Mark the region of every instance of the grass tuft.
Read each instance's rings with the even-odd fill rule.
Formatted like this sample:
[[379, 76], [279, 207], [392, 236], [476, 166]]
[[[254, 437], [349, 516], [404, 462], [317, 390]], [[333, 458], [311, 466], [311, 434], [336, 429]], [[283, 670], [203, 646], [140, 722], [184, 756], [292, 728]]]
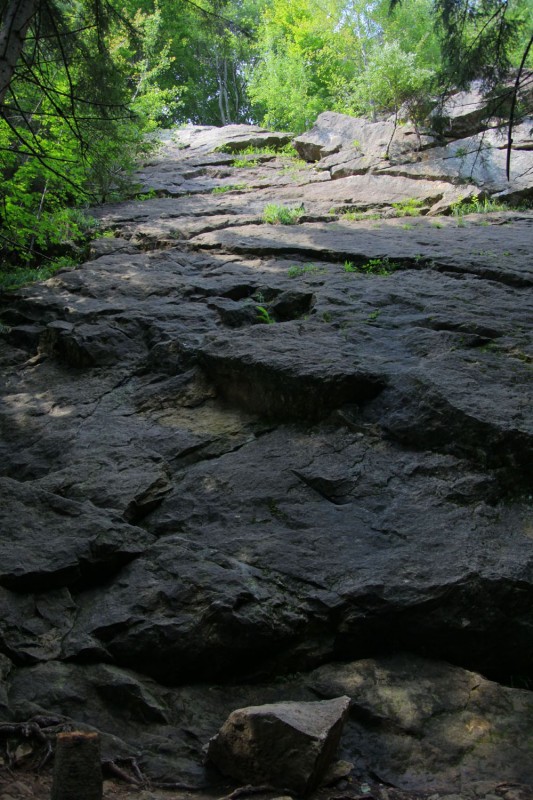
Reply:
[[295, 208], [289, 208], [285, 206], [277, 204], [268, 204], [264, 207], [262, 218], [264, 223], [271, 224], [282, 224], [287, 225], [296, 224], [304, 212], [303, 207]]

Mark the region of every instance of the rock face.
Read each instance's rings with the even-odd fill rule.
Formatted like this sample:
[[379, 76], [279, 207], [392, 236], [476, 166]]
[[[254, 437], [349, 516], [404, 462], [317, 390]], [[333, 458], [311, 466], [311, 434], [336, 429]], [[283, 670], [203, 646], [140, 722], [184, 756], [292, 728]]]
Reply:
[[329, 665], [318, 669], [310, 677], [310, 685], [321, 695], [326, 697], [344, 690], [351, 698], [352, 723], [344, 745], [350, 753], [356, 752], [383, 781], [414, 790], [426, 789], [441, 792], [452, 786], [467, 787], [483, 776], [483, 780], [531, 785], [533, 781], [533, 770], [530, 760], [517, 758], [521, 743], [530, 738], [533, 710], [531, 692], [509, 689], [485, 680], [480, 676], [446, 664], [430, 662], [402, 655], [391, 658], [364, 660], [349, 664]]
[[[369, 206], [379, 206], [387, 198], [389, 204], [410, 198], [424, 201], [431, 209], [430, 213], [440, 213], [446, 208], [465, 199], [481, 194], [516, 201], [533, 196], [533, 175], [531, 167], [531, 151], [533, 147], [533, 118], [526, 119], [514, 127], [512, 136], [511, 181], [507, 177], [507, 129], [503, 122], [491, 119], [479, 89], [451, 98], [432, 122], [441, 132], [440, 136], [430, 129], [423, 133], [410, 124], [397, 124], [393, 121], [372, 122], [332, 112], [321, 113], [312, 129], [294, 140], [295, 147], [305, 160], [316, 163], [316, 169], [327, 170], [333, 180], [358, 176], [370, 182], [370, 188], [361, 191]], [[390, 182], [392, 176], [396, 179], [396, 185]]]
[[264, 783], [305, 796], [316, 789], [333, 759], [340, 741], [343, 725], [350, 703], [349, 697], [341, 697], [328, 701], [305, 703], [289, 702], [250, 707], [234, 711], [226, 721], [216, 736], [209, 742], [208, 757], [223, 773], [244, 783]]
[[[391, 203], [418, 197], [423, 211], [444, 201], [440, 180], [408, 179], [419, 194], [391, 173], [338, 177], [289, 157], [259, 152], [234, 165], [231, 153], [213, 152], [219, 143], [242, 148], [247, 133], [239, 130], [189, 129], [169, 134], [138, 180], [161, 196], [95, 209], [109, 235], [93, 243], [91, 261], [1, 298], [0, 515], [0, 711], [6, 720], [53, 713], [102, 734], [103, 754], [135, 757], [153, 779], [206, 785], [223, 779], [205, 769], [202, 748], [237, 707], [351, 696], [353, 709], [339, 753], [354, 764], [353, 781], [374, 781], [373, 775], [406, 790], [438, 786], [465, 794], [484, 779], [533, 783], [522, 750], [532, 693], [490, 681], [532, 686], [533, 540], [530, 497], [533, 431], [531, 309], [533, 213], [521, 210], [466, 217], [401, 216]], [[261, 218], [267, 203], [299, 210], [298, 225], [266, 225]], [[369, 207], [370, 219], [352, 212]]]

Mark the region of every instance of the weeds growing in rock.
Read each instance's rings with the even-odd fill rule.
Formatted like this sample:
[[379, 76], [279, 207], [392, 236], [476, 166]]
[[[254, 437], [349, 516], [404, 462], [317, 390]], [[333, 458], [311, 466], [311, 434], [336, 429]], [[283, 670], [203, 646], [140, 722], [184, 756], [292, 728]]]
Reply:
[[289, 268], [287, 274], [289, 278], [301, 277], [307, 274], [316, 274], [325, 272], [325, 269], [321, 268], [314, 264], [310, 263], [311, 264], [305, 264], [302, 266], [294, 265]]
[[461, 217], [465, 215], [476, 213], [491, 213], [509, 210], [509, 206], [499, 201], [493, 200], [489, 198], [481, 199], [479, 197], [466, 200], [460, 199], [455, 203], [451, 207], [452, 214], [457, 217]]
[[303, 207], [295, 208], [289, 208], [282, 205], [274, 204], [267, 204], [264, 209], [262, 217], [264, 222], [270, 224], [283, 224], [285, 225], [296, 224], [304, 211]]
[[307, 167], [307, 162], [304, 160], [294, 156], [291, 156], [287, 158], [288, 162], [285, 166], [281, 168], [280, 173], [283, 174], [293, 174], [298, 172], [298, 171]]
[[255, 307], [258, 313], [257, 318], [259, 322], [266, 324], [274, 324], [275, 322], [274, 318], [270, 315], [269, 311], [263, 306], [259, 305]]
[[233, 159], [232, 166], [239, 168], [252, 168], [258, 166], [259, 162], [257, 159], [240, 158], [242, 159]]
[[420, 216], [422, 213], [422, 209], [424, 205], [424, 201], [416, 198], [410, 198], [391, 204], [394, 210], [395, 216], [399, 217], [408, 216]]
[[241, 183], [239, 184], [230, 184], [213, 188], [212, 194], [222, 194], [234, 191], [242, 190], [247, 188], [247, 184]]
[[[381, 219], [382, 215], [378, 213], [374, 213], [351, 211], [345, 211], [340, 214], [342, 220], [350, 222], [351, 221], [376, 220]], [[336, 213], [333, 208], [330, 213]]]
[[295, 154], [295, 149], [291, 143], [286, 144], [278, 147], [270, 146], [255, 146], [251, 145], [243, 149], [235, 145], [229, 144], [221, 145], [215, 148], [214, 152], [230, 154], [249, 155], [266, 155], [275, 156], [284, 155], [293, 157]]
[[345, 261], [343, 265], [344, 271], [348, 273], [354, 273], [383, 276], [387, 276], [399, 268], [400, 264], [392, 261], [387, 257], [381, 258], [374, 258], [359, 266], [355, 266], [353, 262], [349, 261]]
[[137, 195], [135, 199], [139, 201], [144, 201], [153, 199], [157, 197], [157, 193], [156, 193], [155, 189], [151, 189], [148, 191]]

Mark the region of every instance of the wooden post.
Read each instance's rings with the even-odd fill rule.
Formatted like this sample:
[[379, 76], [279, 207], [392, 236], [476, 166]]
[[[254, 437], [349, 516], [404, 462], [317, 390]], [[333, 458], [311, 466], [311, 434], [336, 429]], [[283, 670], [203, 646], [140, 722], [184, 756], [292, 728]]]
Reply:
[[103, 785], [101, 765], [99, 733], [75, 731], [57, 734], [51, 800], [102, 800], [103, 792]]

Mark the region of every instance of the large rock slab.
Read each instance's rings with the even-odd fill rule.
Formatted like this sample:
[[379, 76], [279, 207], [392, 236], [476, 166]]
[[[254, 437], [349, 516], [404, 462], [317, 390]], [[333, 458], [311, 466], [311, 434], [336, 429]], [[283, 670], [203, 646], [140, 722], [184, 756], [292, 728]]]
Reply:
[[[482, 130], [501, 125], [502, 118], [508, 117], [511, 106], [514, 83], [505, 85], [495, 92], [488, 95], [483, 90], [483, 85], [481, 81], [473, 81], [470, 87], [462, 91], [451, 93], [440, 102], [431, 113], [429, 119], [432, 125], [444, 135], [455, 139], [470, 135]], [[533, 94], [531, 88], [531, 74], [524, 71], [518, 90], [518, 101], [526, 107], [530, 104]]]
[[[289, 144], [293, 134], [285, 132], [272, 132], [258, 126], [233, 124], [220, 128], [213, 126], [186, 126], [173, 131], [160, 131], [154, 137], [154, 153], [147, 164], [142, 167], [137, 174], [138, 188], [139, 193], [158, 193], [162, 195], [186, 195], [211, 190], [221, 184], [209, 178], [206, 167], [231, 166], [234, 156], [227, 153], [237, 153], [250, 147], [279, 149]], [[212, 152], [224, 148], [227, 152]]]
[[[60, 318], [68, 306], [69, 318], [81, 321], [101, 308], [106, 325], [127, 307], [150, 321], [150, 336], [139, 326], [142, 348], [133, 347], [120, 375], [103, 378], [103, 368], [63, 368], [60, 352], [9, 376], [10, 391], [4, 414], [6, 463], [30, 480], [79, 502], [83, 496], [142, 524], [162, 540], [122, 569], [114, 582], [77, 593], [77, 621], [61, 639], [65, 658], [104, 657], [175, 683], [194, 674], [218, 679], [234, 673], [312, 664], [339, 653], [352, 655], [393, 627], [397, 643], [417, 648], [415, 629], [423, 623], [425, 648], [495, 670], [528, 660], [527, 618], [530, 608], [519, 587], [530, 580], [530, 545], [523, 506], [490, 510], [511, 487], [525, 486], [530, 465], [531, 432], [526, 395], [529, 384], [525, 261], [505, 258], [505, 230], [518, 254], [523, 220], [482, 230], [501, 251], [487, 281], [489, 256], [465, 251], [446, 255], [445, 229], [431, 229], [448, 273], [419, 264], [420, 231], [386, 227], [390, 250], [408, 240], [412, 267], [382, 277], [346, 272], [340, 264], [322, 262], [298, 277], [290, 277], [286, 233], [317, 239], [321, 227], [277, 228], [276, 259], [263, 261], [245, 257], [257, 247], [258, 236], [243, 245], [243, 255], [186, 253], [179, 250], [133, 255], [119, 284], [120, 254], [102, 257], [78, 271], [25, 291], [13, 303], [12, 313]], [[370, 228], [347, 225], [332, 232], [327, 246], [335, 259], [353, 257], [354, 245], [376, 247], [376, 232]], [[332, 422], [303, 432], [286, 424], [305, 417], [310, 424], [336, 411]], [[259, 325], [256, 307], [266, 302], [278, 323]], [[76, 418], [76, 436], [65, 437], [64, 416]], [[375, 426], [404, 444], [399, 448], [374, 435]], [[502, 561], [501, 542], [509, 539], [516, 557]], [[493, 627], [505, 632], [505, 647], [493, 648]], [[449, 550], [436, 573], [432, 553]], [[422, 476], [400, 489], [404, 474]], [[114, 285], [118, 287], [114, 311], [108, 299]], [[48, 396], [36, 391], [46, 374]], [[80, 413], [71, 412], [82, 387]], [[83, 457], [92, 473], [82, 481]], [[395, 579], [410, 564], [406, 583]], [[384, 504], [383, 475], [391, 486]], [[472, 509], [482, 503], [473, 529]], [[431, 513], [432, 533], [423, 522]], [[370, 249], [364, 258], [385, 253]]]
[[316, 789], [335, 755], [350, 702], [349, 697], [341, 697], [333, 700], [311, 703], [297, 703], [291, 702], [249, 707], [235, 710], [225, 722], [216, 736], [209, 742], [208, 757], [222, 772], [244, 783], [260, 784], [264, 783], [294, 792], [299, 795], [306, 795]]
[[26, 590], [35, 591], [73, 585], [82, 580], [85, 573], [98, 572], [101, 578], [116, 571], [140, 554], [153, 538], [143, 530], [136, 529], [94, 507], [89, 503], [80, 503], [37, 488], [27, 483], [21, 484], [9, 478], [0, 478], [0, 511], [2, 518], [2, 538], [0, 542], [0, 585], [20, 591]]
[[[442, 220], [435, 224], [428, 220], [418, 220], [405, 228], [399, 221], [385, 220], [374, 224], [339, 221], [333, 224], [317, 223], [304, 223], [292, 226], [245, 225], [198, 235], [191, 240], [191, 246], [200, 249], [212, 249], [245, 256], [251, 253], [265, 256], [292, 257], [297, 260], [316, 260], [337, 263], [337, 275], [342, 274], [341, 264], [348, 260], [354, 267], [366, 264], [373, 259], [396, 264], [397, 269], [414, 268], [419, 272], [420, 281], [425, 281], [418, 268], [442, 270], [449, 273], [470, 274], [493, 281], [519, 287], [529, 287], [533, 280], [533, 272], [528, 255], [533, 227], [533, 215], [526, 213], [494, 216], [493, 225], [486, 226], [482, 232], [482, 247], [473, 246], [473, 224]], [[514, 249], [509, 249], [509, 240], [502, 232], [502, 225], [507, 225]]]
[[[450, 661], [504, 681], [531, 680], [533, 557], [530, 510], [533, 427], [531, 412], [531, 214], [519, 212], [469, 218], [341, 220], [331, 209], [363, 208], [367, 189], [382, 209], [406, 194], [398, 176], [378, 174], [331, 180], [329, 173], [266, 155], [251, 167], [236, 168], [230, 156], [211, 151], [225, 132], [213, 130], [181, 147], [169, 139], [144, 177], [175, 195], [101, 208], [102, 223], [116, 234], [93, 245], [92, 261], [2, 298], [0, 448], [3, 497], [0, 545], [4, 575], [0, 593], [0, 707], [13, 720], [51, 711], [106, 731], [118, 753], [140, 756], [146, 772], [165, 780], [209, 781], [200, 750], [234, 708], [276, 702], [317, 700], [317, 690], [296, 674], [336, 660], [352, 660], [405, 650]], [[439, 766], [428, 748], [414, 751], [408, 732], [402, 746], [414, 753], [412, 771], [421, 787], [431, 764], [449, 786], [460, 786], [448, 756]], [[267, 202], [303, 208], [302, 224], [269, 226], [261, 223]], [[368, 750], [368, 762], [402, 786], [396, 751], [388, 744], [382, 762]], [[372, 788], [377, 785], [354, 748], [342, 751]], [[438, 181], [423, 180], [419, 195], [443, 202]], [[485, 767], [481, 765], [463, 773], [475, 783]], [[211, 192], [248, 180], [250, 188]]]
[[[533, 193], [532, 172], [532, 119], [522, 119], [513, 128], [511, 155], [511, 181], [507, 175], [508, 127], [499, 119], [490, 119], [490, 107], [503, 109], [500, 98], [487, 102], [478, 85], [469, 92], [458, 93], [447, 100], [432, 121], [440, 134], [421, 133], [418, 127], [389, 120], [375, 122], [329, 112], [320, 115], [312, 129], [293, 141], [300, 154], [309, 161], [317, 162], [317, 169], [327, 172], [336, 180], [357, 176], [367, 183], [361, 185], [361, 195], [369, 201], [368, 206], [380, 207], [389, 194], [386, 184], [378, 180], [382, 174], [404, 179], [401, 198], [396, 187], [391, 186], [390, 204], [409, 198], [420, 199], [431, 205], [434, 199], [428, 186], [426, 198], [421, 195], [422, 185], [428, 181], [440, 182], [442, 196], [435, 210], [440, 212], [457, 202], [481, 192], [514, 202], [527, 198]], [[454, 192], [453, 186], [460, 187], [461, 191]], [[448, 138], [443, 141], [442, 136], [444, 130]]]
[[528, 119], [513, 129], [513, 143], [511, 151], [511, 182], [507, 176], [507, 130], [500, 128], [491, 129], [465, 139], [460, 139], [445, 147], [436, 147], [426, 152], [417, 163], [386, 168], [387, 174], [402, 175], [407, 178], [420, 179], [450, 180], [460, 186], [468, 183], [476, 185], [485, 192], [502, 199], [515, 202], [530, 196], [533, 191], [532, 167], [533, 163], [533, 119]]
[[357, 753], [366, 766], [384, 782], [407, 789], [440, 792], [453, 789], [461, 793], [478, 782], [533, 784], [533, 770], [530, 760], [522, 756], [524, 743], [529, 740], [533, 715], [532, 692], [499, 686], [478, 675], [447, 664], [427, 661], [405, 656], [371, 659], [339, 665], [328, 665], [311, 674], [309, 683], [321, 696], [330, 697], [345, 691], [351, 699], [351, 723], [343, 744], [350, 755]]
[[393, 158], [419, 150], [432, 144], [434, 139], [426, 135], [421, 136], [413, 125], [396, 125], [391, 121], [372, 122], [364, 118], [358, 118], [334, 112], [322, 112], [311, 129], [293, 140], [293, 145], [301, 156], [308, 161], [316, 162], [342, 150], [349, 150], [366, 159], [366, 168], [380, 164], [385, 156]]
[[232, 152], [237, 152], [252, 147], [260, 148], [264, 147], [281, 148], [291, 141], [293, 134], [286, 132], [274, 132], [254, 125], [240, 124], [229, 124], [221, 128], [213, 126], [187, 126], [178, 130], [174, 135], [178, 145], [191, 147], [198, 151], [226, 148]]

